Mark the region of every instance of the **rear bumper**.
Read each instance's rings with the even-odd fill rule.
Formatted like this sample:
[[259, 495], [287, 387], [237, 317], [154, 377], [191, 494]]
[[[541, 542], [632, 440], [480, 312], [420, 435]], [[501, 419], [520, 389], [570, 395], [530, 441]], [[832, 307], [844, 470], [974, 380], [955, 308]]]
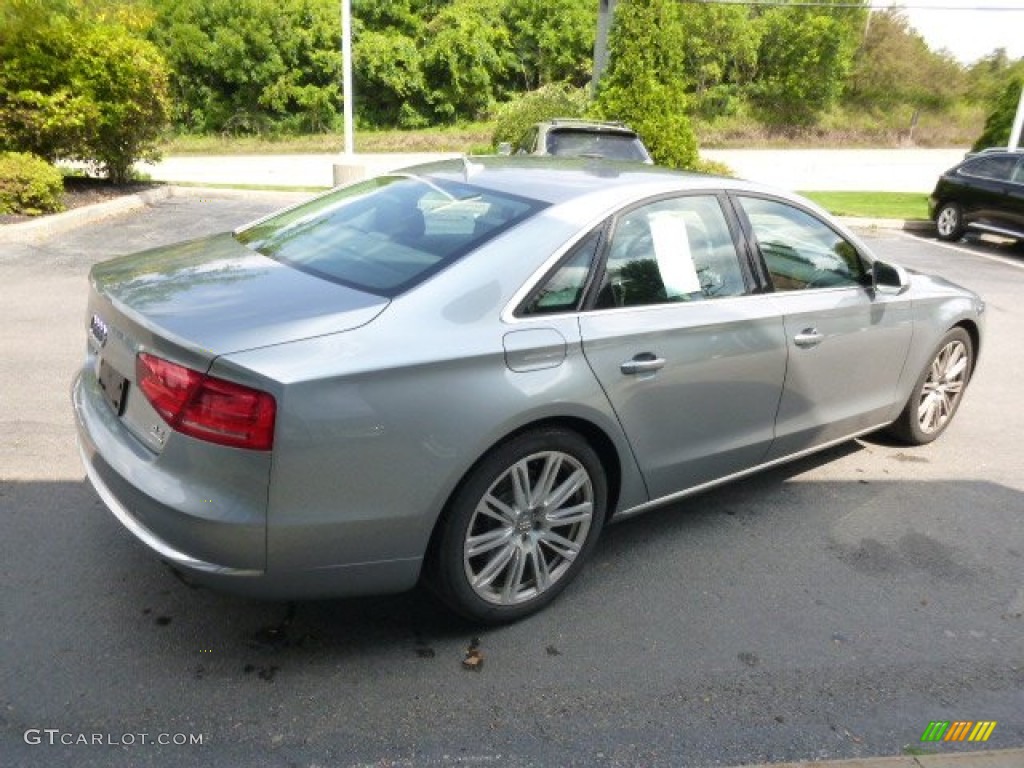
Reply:
[[134, 535], [171, 565], [190, 571], [228, 576], [252, 577], [263, 575], [263, 571], [259, 570], [234, 568], [198, 559], [178, 550], [151, 531], [132, 515], [131, 511], [124, 505], [111, 487], [105, 482], [96, 465], [104, 461], [94, 451], [91, 456], [80, 435], [78, 443], [83, 464], [90, 482], [101, 499], [118, 520]]
[[[87, 476], [102, 501], [125, 528], [172, 567], [194, 581], [216, 589], [257, 598], [276, 599], [318, 598], [401, 592], [416, 585], [423, 557], [336, 564], [328, 567], [297, 568], [268, 572], [266, 499], [271, 456], [206, 444], [175, 433], [162, 454], [153, 454], [130, 433], [107, 406], [90, 371], [84, 368], [73, 384], [72, 393], [80, 454]], [[254, 460], [257, 464], [240, 474], [240, 467]], [[231, 489], [241, 475], [241, 487]]]
[[195, 573], [247, 578], [262, 575], [266, 564], [266, 494], [270, 462], [269, 455], [240, 456], [237, 450], [207, 445], [175, 433], [163, 452], [155, 454], [130, 433], [106, 403], [91, 371], [84, 367], [73, 384], [72, 395], [81, 458], [89, 480], [105, 504], [127, 529], [172, 565]]

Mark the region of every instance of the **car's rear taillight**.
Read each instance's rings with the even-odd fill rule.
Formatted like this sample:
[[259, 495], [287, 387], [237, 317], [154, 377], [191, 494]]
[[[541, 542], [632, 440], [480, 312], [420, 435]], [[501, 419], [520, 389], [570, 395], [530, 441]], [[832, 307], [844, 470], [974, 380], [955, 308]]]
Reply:
[[271, 450], [273, 443], [276, 403], [272, 394], [207, 375], [149, 354], [139, 353], [136, 366], [136, 384], [163, 419], [175, 430], [199, 439], [223, 445], [258, 450]]

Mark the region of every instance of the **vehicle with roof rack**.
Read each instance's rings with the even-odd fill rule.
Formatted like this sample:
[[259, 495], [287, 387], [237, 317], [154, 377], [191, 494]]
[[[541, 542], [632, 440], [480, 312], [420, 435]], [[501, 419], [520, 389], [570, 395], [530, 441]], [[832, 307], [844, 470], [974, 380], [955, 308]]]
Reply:
[[606, 121], [561, 117], [539, 122], [532, 126], [514, 147], [509, 147], [506, 154], [547, 156], [569, 156], [606, 159], [654, 164], [650, 154], [637, 133], [622, 121]]

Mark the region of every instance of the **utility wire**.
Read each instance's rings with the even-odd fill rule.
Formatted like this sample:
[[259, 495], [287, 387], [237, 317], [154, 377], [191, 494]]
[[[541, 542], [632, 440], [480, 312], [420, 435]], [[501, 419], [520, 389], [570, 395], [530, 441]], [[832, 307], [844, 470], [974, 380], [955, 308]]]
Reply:
[[787, 0], [677, 0], [683, 4], [736, 5], [755, 7], [763, 6], [768, 7], [799, 7], [872, 10], [872, 11], [897, 10], [958, 11], [1001, 12], [1019, 12], [1024, 11], [1024, 5], [1014, 7], [1006, 6], [949, 6], [896, 4], [889, 6], [874, 7], [868, 4], [853, 2], [834, 2], [801, 0], [796, 2], [787, 2]]

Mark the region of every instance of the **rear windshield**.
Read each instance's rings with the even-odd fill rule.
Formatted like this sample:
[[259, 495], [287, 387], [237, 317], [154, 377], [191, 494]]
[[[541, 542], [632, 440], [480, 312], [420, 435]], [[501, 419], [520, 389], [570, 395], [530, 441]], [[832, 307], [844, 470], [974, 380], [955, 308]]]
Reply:
[[589, 156], [617, 160], [646, 162], [648, 157], [639, 139], [632, 135], [612, 132], [604, 133], [582, 130], [561, 129], [547, 133], [547, 152], [552, 155], [569, 156]]
[[364, 291], [390, 297], [403, 292], [543, 208], [543, 202], [497, 193], [458, 182], [427, 180], [405, 176], [385, 176], [349, 186], [273, 216], [234, 234], [238, 241], [264, 255], [301, 270]]

